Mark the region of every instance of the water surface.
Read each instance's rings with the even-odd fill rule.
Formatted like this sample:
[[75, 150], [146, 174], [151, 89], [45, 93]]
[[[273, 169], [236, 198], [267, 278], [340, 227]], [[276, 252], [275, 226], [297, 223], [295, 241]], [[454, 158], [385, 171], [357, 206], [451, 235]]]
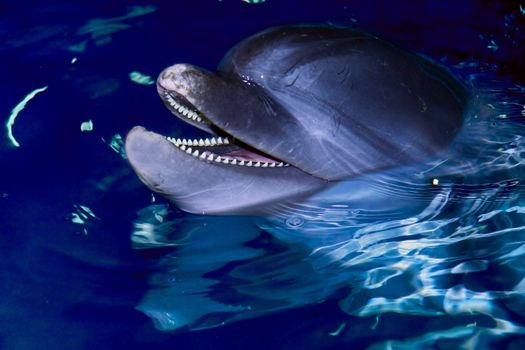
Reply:
[[[524, 347], [525, 343], [525, 227], [525, 132], [525, 79], [522, 61], [524, 11], [518, 2], [396, 2], [347, 2], [307, 3], [292, 1], [249, 4], [239, 0], [176, 4], [166, 1], [65, 2], [4, 4], [0, 8], [2, 119], [0, 202], [2, 264], [0, 268], [0, 347], [8, 349], [166, 348], [366, 348], [375, 349]], [[189, 62], [212, 70], [226, 51], [238, 41], [269, 26], [290, 23], [336, 23], [368, 30], [426, 55], [448, 67], [473, 93], [463, 130], [448, 151], [430, 160], [346, 181], [301, 203], [283, 205], [265, 217], [207, 217], [185, 214], [149, 192], [131, 172], [121, 148], [124, 135], [134, 125], [140, 124], [173, 136], [195, 132], [170, 116], [160, 101], [152, 84], [160, 70], [176, 62]]]

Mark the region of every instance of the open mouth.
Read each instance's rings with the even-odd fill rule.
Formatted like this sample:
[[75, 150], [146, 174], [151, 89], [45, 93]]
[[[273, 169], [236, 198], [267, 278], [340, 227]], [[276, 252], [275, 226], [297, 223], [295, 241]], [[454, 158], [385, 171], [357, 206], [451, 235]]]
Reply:
[[216, 126], [201, 112], [190, 103], [182, 96], [173, 92], [165, 91], [162, 95], [170, 111], [185, 122], [196, 125], [202, 124], [220, 136], [202, 139], [190, 139], [166, 137], [166, 139], [181, 151], [198, 159], [198, 160], [210, 163], [216, 163], [240, 166], [267, 168], [277, 168], [289, 166], [289, 164], [264, 153], [242, 142]]

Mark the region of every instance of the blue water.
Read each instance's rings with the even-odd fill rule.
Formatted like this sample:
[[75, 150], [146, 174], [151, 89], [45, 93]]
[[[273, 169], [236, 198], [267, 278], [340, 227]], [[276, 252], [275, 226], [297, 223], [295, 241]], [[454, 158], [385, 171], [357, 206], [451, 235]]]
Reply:
[[[344, 1], [310, 2], [269, 0], [259, 5], [235, 0], [197, 2], [153, 1], [20, 2], [0, 4], [0, 94], [0, 165], [0, 349], [133, 349], [156, 348], [199, 349], [365, 349], [520, 349], [525, 347], [525, 38], [525, 3], [514, 1]], [[212, 70], [225, 52], [241, 39], [270, 26], [294, 23], [337, 23], [370, 31], [444, 64], [470, 88], [473, 96], [465, 125], [449, 150], [436, 158], [344, 182], [301, 203], [281, 205], [266, 217], [210, 217], [184, 214], [147, 190], [130, 169], [121, 148], [127, 130], [139, 124], [172, 136], [196, 132], [171, 116], [161, 103], [151, 82], [162, 69], [176, 62], [189, 62]]]

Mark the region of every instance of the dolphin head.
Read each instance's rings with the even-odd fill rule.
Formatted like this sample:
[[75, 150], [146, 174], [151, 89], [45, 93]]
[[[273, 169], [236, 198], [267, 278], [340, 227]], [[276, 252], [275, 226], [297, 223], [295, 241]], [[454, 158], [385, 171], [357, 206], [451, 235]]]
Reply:
[[158, 76], [157, 89], [167, 108], [180, 119], [211, 134], [210, 138], [197, 140], [175, 139], [136, 127], [126, 137], [126, 150], [129, 161], [141, 180], [151, 189], [164, 195], [182, 209], [194, 213], [241, 213], [283, 200], [308, 195], [332, 182], [391, 167], [428, 158], [446, 147], [460, 128], [467, 99], [466, 90], [447, 71], [430, 61], [370, 35], [344, 28], [305, 26], [272, 28], [245, 40], [228, 52], [215, 73], [187, 64], [176, 64], [166, 69]]

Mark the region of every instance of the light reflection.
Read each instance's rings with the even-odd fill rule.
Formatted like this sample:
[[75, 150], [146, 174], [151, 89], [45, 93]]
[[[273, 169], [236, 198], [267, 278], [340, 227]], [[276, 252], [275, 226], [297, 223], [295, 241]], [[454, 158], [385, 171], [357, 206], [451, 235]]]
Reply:
[[[483, 85], [487, 78], [480, 73], [468, 73], [483, 66], [465, 64], [465, 78], [484, 93], [476, 97], [465, 126], [450, 153], [442, 158], [366, 176], [341, 183], [300, 203], [281, 204], [267, 217], [230, 217], [180, 216], [157, 204], [143, 209], [135, 223], [134, 242], [144, 248], [174, 246], [173, 251], [161, 259], [158, 272], [152, 277], [150, 290], [138, 308], [154, 319], [158, 329], [172, 329], [186, 326], [192, 329], [209, 328], [242, 319], [337, 298], [342, 311], [351, 316], [376, 318], [374, 329], [383, 327], [379, 316], [392, 313], [411, 316], [451, 318], [460, 324], [442, 324], [420, 336], [402, 340], [380, 341], [371, 348], [399, 349], [428, 348], [439, 339], [455, 339], [459, 345], [468, 348], [488, 343], [490, 336], [525, 333], [519, 317], [525, 307], [525, 268], [522, 261], [525, 254], [525, 158], [525, 140], [522, 125], [514, 118], [521, 113], [523, 102], [510, 101], [502, 93], [509, 85], [492, 81], [489, 90]], [[349, 324], [338, 332], [343, 333], [351, 328]], [[439, 179], [438, 186], [432, 179]]]
[[6, 123], [7, 137], [11, 145], [15, 147], [20, 147], [19, 142], [15, 138], [13, 132], [13, 127], [15, 123], [16, 119], [21, 111], [24, 110], [28, 102], [34, 98], [38, 94], [46, 90], [47, 90], [48, 86], [43, 86], [45, 87], [35, 89], [25, 96], [13, 109], [10, 114]]

